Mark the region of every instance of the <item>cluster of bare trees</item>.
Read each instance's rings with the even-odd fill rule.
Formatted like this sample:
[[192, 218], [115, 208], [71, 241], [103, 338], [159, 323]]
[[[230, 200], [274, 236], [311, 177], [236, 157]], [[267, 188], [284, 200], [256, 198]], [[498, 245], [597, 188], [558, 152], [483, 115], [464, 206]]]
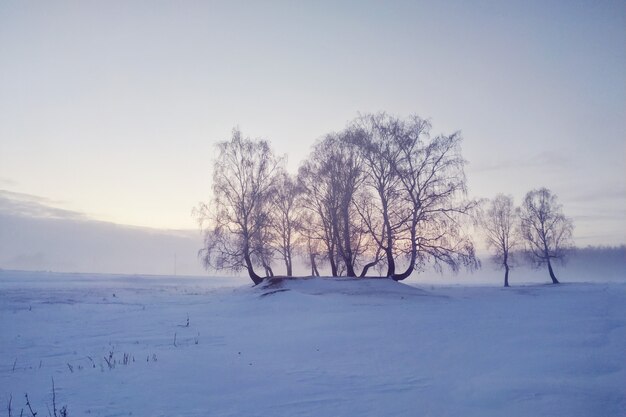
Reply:
[[[236, 128], [230, 140], [219, 143], [213, 174], [213, 196], [209, 203], [200, 205], [197, 214], [205, 231], [203, 249], [199, 252], [206, 268], [246, 270], [255, 284], [273, 275], [276, 264], [283, 264], [286, 276], [293, 276], [294, 260], [299, 257], [310, 266], [311, 275], [320, 275], [321, 265], [326, 265], [332, 276], [362, 277], [373, 273], [401, 280], [430, 263], [438, 269], [445, 265], [456, 271], [461, 267], [473, 268], [478, 265], [473, 244], [464, 227], [477, 207], [477, 202], [466, 198], [465, 162], [461, 155], [459, 134], [431, 136], [429, 122], [416, 116], [401, 119], [381, 113], [363, 115], [352, 121], [343, 131], [327, 135], [315, 145], [295, 176], [284, 170], [284, 159], [275, 155], [267, 141], [244, 138]], [[504, 285], [509, 286], [509, 273], [515, 254], [522, 251], [538, 266], [546, 264], [553, 283], [558, 283], [552, 265], [553, 260], [561, 260], [571, 245], [573, 222], [564, 215], [555, 195], [547, 188], [528, 192], [521, 207], [516, 208], [511, 196], [499, 195], [477, 214], [497, 263], [505, 269]]]
[[286, 275], [292, 276], [294, 258], [299, 255], [311, 266], [311, 275], [319, 275], [320, 265], [327, 264], [332, 276], [364, 276], [374, 270], [379, 274], [401, 281], [430, 262], [439, 268], [445, 265], [456, 271], [462, 266], [475, 267], [477, 263], [472, 242], [464, 228], [462, 218], [469, 215], [476, 206], [476, 202], [465, 198], [466, 184], [459, 134], [430, 136], [430, 123], [416, 116], [400, 119], [381, 113], [360, 116], [341, 132], [328, 134], [314, 146], [308, 158], [302, 163], [295, 177], [285, 171], [283, 161], [273, 153], [267, 141], [244, 138], [238, 130], [234, 130], [231, 140], [218, 143], [218, 155], [214, 168], [212, 201], [200, 206], [197, 213], [205, 229], [205, 244], [200, 254], [207, 268], [246, 270], [255, 284], [273, 275], [276, 262], [284, 263]]
[[509, 287], [509, 271], [515, 254], [521, 251], [536, 266], [547, 266], [552, 283], [558, 284], [552, 265], [552, 261], [562, 261], [567, 251], [572, 245], [573, 221], [565, 216], [555, 194], [545, 187], [527, 192], [521, 207], [515, 208], [512, 196], [499, 195], [489, 202], [488, 207], [484, 210], [480, 211], [479, 220], [485, 233], [487, 245], [493, 250], [495, 262], [505, 269], [504, 286]]

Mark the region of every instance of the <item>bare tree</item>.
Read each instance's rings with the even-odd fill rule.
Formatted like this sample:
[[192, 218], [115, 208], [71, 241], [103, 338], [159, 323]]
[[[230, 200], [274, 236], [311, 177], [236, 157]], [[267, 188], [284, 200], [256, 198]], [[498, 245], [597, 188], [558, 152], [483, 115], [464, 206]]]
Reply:
[[518, 210], [514, 207], [513, 197], [500, 194], [490, 201], [486, 211], [481, 211], [479, 215], [479, 222], [485, 234], [487, 246], [494, 251], [494, 261], [505, 269], [504, 286], [509, 288], [509, 274], [512, 257], [512, 250], [519, 245], [519, 231], [516, 227]]
[[[396, 265], [394, 249], [397, 245], [399, 234], [404, 230], [409, 209], [406, 204], [406, 199], [402, 198], [401, 182], [399, 176], [398, 169], [401, 153], [400, 143], [404, 134], [402, 121], [396, 118], [391, 117], [384, 113], [362, 115], [352, 123], [353, 135], [353, 140], [362, 152], [365, 169], [365, 184], [374, 198], [363, 199], [357, 207], [359, 214], [362, 218], [372, 239], [384, 255], [387, 271], [386, 275], [390, 277], [396, 275]], [[421, 128], [425, 129], [428, 125], [424, 124]]]
[[259, 225], [253, 241], [253, 259], [263, 268], [266, 277], [273, 277], [274, 273], [272, 267], [276, 252], [276, 248], [273, 244], [275, 237], [273, 225], [273, 208], [270, 200], [265, 204], [257, 208], [254, 213], [253, 219], [255, 219], [255, 223]]
[[345, 131], [340, 134], [332, 144], [330, 157], [324, 165], [331, 173], [338, 197], [339, 209], [337, 219], [337, 247], [339, 255], [346, 270], [346, 276], [355, 277], [360, 255], [366, 250], [367, 240], [367, 234], [364, 229], [362, 222], [355, 210], [354, 204], [363, 179], [363, 168], [360, 153], [350, 140], [350, 131]]
[[272, 228], [274, 232], [274, 246], [285, 262], [286, 272], [287, 276], [293, 276], [293, 257], [297, 231], [301, 228], [301, 221], [302, 213], [299, 206], [300, 188], [295, 180], [286, 172], [282, 172], [278, 176], [274, 195], [272, 200], [273, 212]]
[[545, 187], [527, 192], [520, 213], [522, 235], [526, 242], [527, 251], [538, 267], [546, 263], [553, 284], [559, 283], [554, 273], [551, 260], [563, 260], [567, 250], [572, 246], [573, 221], [562, 214], [562, 207], [557, 201], [557, 196]]
[[[356, 140], [360, 145], [366, 169], [366, 183], [373, 192], [376, 202], [369, 207], [362, 207], [359, 211], [373, 239], [384, 253], [387, 266], [387, 275], [396, 280], [402, 280], [429, 261], [439, 268], [444, 264], [456, 271], [463, 265], [472, 267], [477, 264], [472, 241], [464, 230], [462, 217], [470, 213], [477, 204], [473, 201], [465, 201], [466, 183], [463, 167], [465, 163], [460, 154], [461, 136], [457, 133], [447, 136], [430, 137], [430, 123], [416, 116], [403, 120], [382, 114], [360, 116], [354, 124]], [[398, 271], [398, 265], [405, 265], [404, 271]]]
[[358, 198], [358, 192], [364, 178], [361, 155], [356, 146], [350, 140], [350, 131], [345, 131], [338, 134], [329, 134], [315, 146], [309, 158], [300, 168], [299, 181], [303, 190], [304, 207], [315, 216], [323, 231], [320, 237], [325, 245], [333, 276], [338, 276], [345, 270], [346, 275], [352, 277], [357, 275], [356, 269], [359, 265], [361, 255], [368, 250], [368, 235], [363, 223], [357, 213], [355, 202]]
[[301, 211], [301, 219], [297, 242], [302, 254], [311, 269], [311, 276], [321, 276], [318, 267], [318, 261], [322, 260], [324, 257], [322, 253], [322, 244], [323, 240], [320, 236], [319, 231], [321, 229], [320, 224], [316, 222], [316, 216], [312, 212], [300, 209]]
[[270, 264], [272, 252], [269, 246], [268, 236], [270, 224], [271, 197], [275, 191], [276, 175], [280, 168], [281, 159], [275, 157], [267, 141], [243, 138], [239, 130], [234, 128], [231, 140], [217, 143], [218, 156], [214, 165], [213, 178], [213, 195], [210, 204], [201, 204], [196, 213], [205, 232], [204, 247], [199, 253], [206, 268], [240, 270], [245, 269], [254, 283], [259, 284], [264, 279], [255, 272], [254, 265], [263, 266], [267, 275], [272, 275]]
[[313, 151], [312, 156], [301, 165], [298, 175], [298, 182], [303, 191], [302, 198], [302, 206], [309, 221], [309, 225], [305, 229], [310, 240], [322, 242], [324, 249], [325, 255], [330, 265], [332, 277], [339, 276], [337, 245], [338, 235], [337, 223], [339, 206], [332, 176], [321, 166], [321, 162], [325, 156], [316, 157], [316, 154], [323, 154], [323, 149], [318, 147]]
[[391, 276], [396, 280], [406, 279], [415, 268], [431, 261], [436, 268], [446, 265], [456, 272], [461, 266], [473, 267], [477, 265], [473, 243], [463, 228], [463, 217], [468, 215], [476, 206], [476, 202], [462, 199], [466, 193], [465, 164], [460, 152], [461, 137], [459, 133], [438, 136], [432, 139], [424, 130], [424, 120], [414, 116], [407, 123], [406, 133], [400, 143], [401, 157], [397, 170], [410, 210], [407, 228], [402, 239], [408, 242], [406, 254], [409, 259], [408, 267], [405, 271]]

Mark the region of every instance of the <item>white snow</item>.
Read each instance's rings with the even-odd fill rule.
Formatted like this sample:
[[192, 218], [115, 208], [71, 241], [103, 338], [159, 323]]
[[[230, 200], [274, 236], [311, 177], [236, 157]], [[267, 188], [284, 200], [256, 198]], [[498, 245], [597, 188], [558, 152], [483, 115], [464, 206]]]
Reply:
[[[6, 405], [11, 394], [13, 415], [20, 415], [26, 391], [38, 416], [47, 415], [52, 406], [51, 377], [55, 380], [57, 408], [67, 404], [70, 416], [588, 416], [626, 416], [626, 283], [540, 285], [511, 287], [410, 286], [381, 279], [352, 280], [338, 279], [289, 280], [253, 288], [242, 278], [194, 278], [0, 272], [0, 416], [7, 415]], [[110, 370], [104, 358], [112, 352], [116, 365]], [[122, 364], [124, 353], [129, 354], [130, 364]]]

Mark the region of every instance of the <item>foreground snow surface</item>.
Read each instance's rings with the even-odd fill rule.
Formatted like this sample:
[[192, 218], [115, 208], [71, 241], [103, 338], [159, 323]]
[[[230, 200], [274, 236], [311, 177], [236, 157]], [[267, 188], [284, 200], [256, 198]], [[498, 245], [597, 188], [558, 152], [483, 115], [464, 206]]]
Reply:
[[11, 395], [13, 415], [19, 415], [27, 392], [34, 410], [45, 416], [53, 408], [51, 382], [54, 377], [57, 409], [66, 404], [69, 416], [548, 416], [626, 416], [625, 384], [626, 380], [626, 284], [573, 284], [526, 286], [507, 289], [491, 287], [413, 287], [381, 279], [353, 280], [313, 279], [281, 282], [253, 288], [241, 279], [183, 278], [0, 272], [0, 416], [7, 415], [6, 406]]

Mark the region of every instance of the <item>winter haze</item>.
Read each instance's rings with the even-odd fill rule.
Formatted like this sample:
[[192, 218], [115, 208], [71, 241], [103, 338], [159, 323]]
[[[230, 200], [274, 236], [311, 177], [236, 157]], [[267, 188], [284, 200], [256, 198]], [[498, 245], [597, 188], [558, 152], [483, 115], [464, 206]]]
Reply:
[[626, 74], [626, 4], [622, 1], [270, 1], [61, 1], [0, 1], [0, 417], [155, 416], [171, 417], [302, 416], [622, 417], [626, 415]]
[[[574, 242], [579, 246], [626, 244], [625, 106], [626, 94], [623, 3], [610, 1], [597, 4], [590, 2], [472, 2], [391, 2], [240, 3], [216, 2], [178, 4], [170, 3], [3, 3], [0, 7], [0, 175], [0, 267], [44, 270], [172, 274], [175, 256], [180, 259], [179, 274], [202, 274], [194, 255], [201, 243], [191, 208], [208, 199], [215, 142], [228, 139], [232, 128], [238, 125], [247, 136], [269, 138], [276, 153], [288, 155], [288, 167], [293, 173], [315, 142], [326, 132], [340, 130], [360, 112], [385, 111], [403, 116], [414, 112], [433, 121], [433, 133], [461, 131], [470, 196], [491, 197], [500, 191], [513, 195], [518, 204], [527, 190], [547, 185], [558, 195], [567, 215], [575, 220]], [[72, 261], [77, 245], [89, 252]]]

